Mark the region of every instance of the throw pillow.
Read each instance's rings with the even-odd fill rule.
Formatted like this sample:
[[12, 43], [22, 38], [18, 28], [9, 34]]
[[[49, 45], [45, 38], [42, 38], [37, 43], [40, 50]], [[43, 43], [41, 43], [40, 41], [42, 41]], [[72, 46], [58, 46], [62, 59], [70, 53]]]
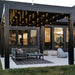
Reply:
[[17, 49], [17, 53], [23, 53], [23, 50], [21, 49]]

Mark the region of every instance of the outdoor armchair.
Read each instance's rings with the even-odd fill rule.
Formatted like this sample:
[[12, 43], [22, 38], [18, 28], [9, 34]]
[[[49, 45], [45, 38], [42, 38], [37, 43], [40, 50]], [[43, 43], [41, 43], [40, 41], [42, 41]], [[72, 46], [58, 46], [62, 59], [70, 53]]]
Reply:
[[57, 51], [57, 57], [62, 58], [66, 58], [68, 55], [68, 53], [64, 52], [62, 48], [58, 48]]

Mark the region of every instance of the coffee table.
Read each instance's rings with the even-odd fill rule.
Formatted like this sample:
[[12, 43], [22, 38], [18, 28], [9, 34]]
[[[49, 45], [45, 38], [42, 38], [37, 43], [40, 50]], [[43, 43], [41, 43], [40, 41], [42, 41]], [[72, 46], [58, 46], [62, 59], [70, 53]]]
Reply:
[[[45, 59], [44, 58], [44, 54], [40, 53], [26, 53], [27, 55], [27, 60], [29, 56], [36, 56], [36, 59], [39, 55], [39, 59]], [[41, 58], [41, 57], [42, 57], [43, 58]]]

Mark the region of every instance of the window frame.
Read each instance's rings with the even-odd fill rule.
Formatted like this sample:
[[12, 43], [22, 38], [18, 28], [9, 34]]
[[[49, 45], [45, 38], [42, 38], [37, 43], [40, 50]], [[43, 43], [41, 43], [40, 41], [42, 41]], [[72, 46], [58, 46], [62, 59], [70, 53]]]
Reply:
[[[17, 47], [15, 46], [19, 47], [23, 46], [22, 47], [24, 46], [27, 47], [31, 47], [32, 46], [32, 47], [36, 46], [39, 47], [39, 27], [22, 27], [24, 26], [19, 27], [13, 26], [8, 27], [10, 28], [9, 31], [12, 30], [10, 31], [16, 30], [16, 45], [8, 45], [11, 46]], [[18, 45], [18, 31], [21, 30], [28, 30], [28, 45]], [[30, 30], [37, 30], [37, 40], [35, 41], [37, 41], [36, 45], [31, 45], [30, 46], [29, 40], [30, 34]]]

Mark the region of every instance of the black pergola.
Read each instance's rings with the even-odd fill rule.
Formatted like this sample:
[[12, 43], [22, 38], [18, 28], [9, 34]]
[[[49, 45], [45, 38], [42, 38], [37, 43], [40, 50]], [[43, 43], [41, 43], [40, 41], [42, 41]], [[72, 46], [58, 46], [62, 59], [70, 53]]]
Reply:
[[[43, 52], [42, 39], [41, 32], [41, 28], [42, 26], [56, 24], [56, 25], [59, 24], [60, 26], [60, 23], [56, 21], [63, 18], [66, 17], [64, 16], [68, 17], [68, 23], [62, 23], [62, 25], [68, 24], [66, 25], [68, 25], [69, 35], [69, 44], [68, 48], [69, 56], [69, 64], [74, 64], [74, 59], [73, 55], [74, 57], [73, 44], [73, 27], [75, 19], [74, 17], [75, 17], [74, 13], [75, 11], [74, 12], [75, 7], [71, 8], [72, 7], [66, 7], [54, 6], [44, 5], [36, 4], [32, 5], [31, 3], [26, 3], [12, 2], [4, 1], [3, 4], [4, 5], [1, 21], [1, 25], [2, 25], [0, 29], [1, 29], [1, 32], [3, 28], [4, 34], [1, 34], [0, 32], [1, 38], [1, 53], [3, 57], [3, 53], [4, 53], [5, 61], [5, 68], [9, 68], [9, 51], [10, 53], [9, 48], [9, 30], [11, 30], [11, 28], [16, 28], [16, 27], [18, 28], [28, 26], [33, 26], [40, 27], [40, 48], [41, 52]], [[23, 14], [21, 13], [26, 13], [28, 14], [24, 14], [24, 18], [23, 19], [21, 15], [21, 21], [17, 20], [19, 19], [19, 14]], [[11, 13], [14, 11], [16, 15], [14, 17]], [[34, 16], [30, 18], [30, 19], [29, 21], [29, 16], [32, 15]], [[4, 44], [3, 41], [3, 39], [4, 40]], [[12, 19], [11, 17], [12, 15]], [[3, 38], [4, 35], [4, 39]], [[3, 51], [4, 49], [4, 52]]]

